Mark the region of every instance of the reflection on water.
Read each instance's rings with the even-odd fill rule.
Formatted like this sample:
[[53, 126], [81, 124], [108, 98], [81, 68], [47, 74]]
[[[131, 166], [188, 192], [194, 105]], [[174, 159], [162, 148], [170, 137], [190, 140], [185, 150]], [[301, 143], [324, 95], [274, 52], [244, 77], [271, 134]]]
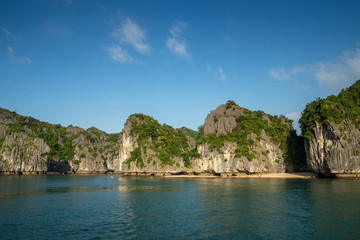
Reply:
[[0, 227], [0, 238], [29, 238], [46, 239], [51, 237], [56, 239], [77, 238], [112, 238], [116, 239], [147, 238], [165, 239], [174, 238], [209, 239], [229, 238], [234, 239], [323, 239], [360, 238], [360, 181], [325, 179], [304, 180], [300, 179], [242, 179], [198, 178], [194, 179], [186, 178], [167, 179], [163, 178], [118, 177], [112, 178], [106, 175], [83, 176], [70, 175], [66, 176], [0, 176]]

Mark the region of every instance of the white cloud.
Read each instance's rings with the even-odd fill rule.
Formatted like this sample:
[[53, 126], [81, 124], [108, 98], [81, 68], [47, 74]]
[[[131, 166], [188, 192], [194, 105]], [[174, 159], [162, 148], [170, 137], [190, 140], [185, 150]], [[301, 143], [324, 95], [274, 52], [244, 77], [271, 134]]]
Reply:
[[15, 52], [13, 48], [9, 46], [7, 47], [8, 51], [8, 55], [9, 55], [12, 62], [20, 64], [29, 64], [33, 62], [27, 57], [26, 56], [22, 57], [15, 57]]
[[121, 63], [132, 62], [133, 60], [133, 58], [129, 55], [125, 49], [123, 49], [119, 46], [111, 46], [113, 47], [109, 47], [105, 48], [105, 49], [113, 60]]
[[272, 77], [278, 80], [289, 80], [290, 76], [289, 75], [285, 69], [286, 68], [276, 68], [278, 69], [272, 68], [269, 73], [271, 77]]
[[7, 36], [11, 36], [12, 35], [6, 28], [2, 27], [2, 30]]
[[356, 49], [356, 51], [350, 52], [344, 52], [339, 60], [335, 63], [331, 62], [320, 62], [315, 65], [314, 70], [314, 75], [316, 79], [320, 85], [325, 87], [331, 91], [335, 93], [339, 91], [343, 88], [347, 87], [360, 78], [360, 49]]
[[17, 41], [21, 42], [22, 41], [22, 37], [18, 35], [12, 33], [7, 29], [5, 27], [1, 27], [1, 29], [5, 34], [6, 36], [12, 38]]
[[173, 37], [181, 37], [182, 35], [182, 33], [186, 28], [188, 24], [189, 23], [178, 21], [180, 20], [176, 20], [172, 25], [169, 31]]
[[301, 113], [299, 112], [294, 112], [284, 115], [288, 118], [293, 120], [294, 121], [293, 124], [295, 130], [300, 133], [301, 132], [299, 124], [299, 120], [301, 117]]
[[227, 77], [223, 71], [221, 67], [217, 67], [219, 68], [214, 72], [214, 75], [221, 79], [221, 80], [226, 81]]
[[177, 20], [177, 21], [174, 22], [169, 30], [171, 37], [168, 37], [166, 41], [166, 45], [169, 50], [173, 53], [180, 57], [186, 58], [187, 59], [191, 59], [191, 55], [188, 51], [187, 49], [186, 40], [182, 37], [183, 33], [183, 32], [186, 28], [188, 24]]
[[184, 42], [179, 42], [177, 39], [173, 38], [168, 38], [166, 42], [166, 44], [169, 50], [175, 54], [181, 57], [188, 58], [190, 58], [191, 57], [189, 53], [187, 51], [186, 46]]
[[294, 112], [284, 115], [288, 118], [291, 119], [295, 122], [298, 122], [301, 117], [301, 113], [299, 112]]
[[278, 68], [272, 68], [269, 72], [270, 76], [274, 78], [275, 79], [282, 81], [286, 80], [290, 80], [293, 76], [297, 74], [302, 73], [306, 70], [304, 67], [300, 66], [296, 66], [289, 71], [282, 67]]
[[227, 79], [227, 75], [226, 75], [221, 67], [218, 67], [216, 70], [212, 70], [214, 69], [208, 64], [206, 64], [207, 71], [211, 73], [217, 78], [222, 79], [220, 80], [226, 81]]
[[145, 30], [139, 27], [139, 26], [136, 22], [129, 18], [128, 18], [123, 21], [121, 25], [113, 31], [112, 36], [117, 39], [120, 43], [126, 43], [132, 45], [136, 50], [138, 52], [142, 54], [148, 54], [150, 51], [150, 47], [146, 44], [145, 39], [146, 41], [146, 35]]
[[316, 80], [319, 85], [326, 88], [332, 93], [336, 93], [352, 84], [354, 82], [360, 79], [360, 50], [359, 48], [354, 51], [343, 52], [336, 62], [319, 62], [306, 67], [302, 66], [296, 66], [292, 69], [288, 70], [282, 67], [278, 68], [273, 68], [269, 71], [269, 75], [273, 78], [282, 81], [295, 81], [295, 77], [301, 74], [306, 74], [310, 77]]

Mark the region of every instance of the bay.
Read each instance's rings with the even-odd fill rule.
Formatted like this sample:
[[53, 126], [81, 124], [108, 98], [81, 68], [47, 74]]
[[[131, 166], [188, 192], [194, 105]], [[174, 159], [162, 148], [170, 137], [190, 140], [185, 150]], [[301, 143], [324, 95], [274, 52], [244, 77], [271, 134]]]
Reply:
[[41, 175], [37, 176], [0, 176], [0, 239], [184, 239], [360, 239], [360, 181], [335, 179], [252, 179], [194, 178], [159, 178], [110, 176], [106, 175]]

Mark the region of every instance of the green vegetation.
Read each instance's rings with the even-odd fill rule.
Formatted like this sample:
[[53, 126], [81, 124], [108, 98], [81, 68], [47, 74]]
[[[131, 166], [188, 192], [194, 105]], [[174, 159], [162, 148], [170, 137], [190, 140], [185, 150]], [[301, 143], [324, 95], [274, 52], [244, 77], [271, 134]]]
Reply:
[[[81, 136], [85, 137], [85, 141], [83, 146], [78, 144], [79, 149], [83, 150], [86, 146], [91, 155], [95, 158], [101, 153], [106, 151], [114, 156], [118, 155], [118, 148], [117, 144], [119, 141], [120, 133], [114, 134], [108, 134], [94, 127], [90, 128], [86, 131], [82, 129], [71, 126], [67, 127], [63, 127], [59, 124], [55, 125], [39, 121], [31, 117], [22, 116], [4, 109], [0, 109], [0, 113], [13, 118], [16, 122], [6, 124], [7, 129], [6, 130], [7, 135], [15, 133], [26, 133], [28, 137], [28, 145], [32, 142], [34, 138], [42, 138], [50, 148], [49, 158], [52, 159], [62, 160], [66, 162], [74, 159], [75, 144], [74, 146], [73, 141]], [[83, 152], [79, 158], [86, 158], [86, 156]], [[0, 139], [0, 148], [4, 140], [5, 139]], [[102, 146], [101, 148], [97, 148], [96, 146]]]
[[131, 156], [130, 157], [126, 162], [126, 163], [130, 169], [130, 163], [134, 161], [136, 165], [138, 168], [142, 168], [146, 166], [145, 165], [141, 156], [141, 150], [138, 146], [138, 148], [136, 148], [131, 152]]
[[[203, 127], [200, 127], [199, 131], [198, 144], [209, 143], [209, 150], [212, 151], [215, 149], [220, 153], [222, 153], [221, 149], [224, 145], [225, 141], [237, 143], [237, 148], [235, 151], [237, 158], [245, 157], [250, 161], [257, 157], [257, 153], [253, 150], [256, 144], [255, 140], [259, 141], [261, 138], [261, 132], [264, 130], [274, 143], [280, 145], [280, 149], [284, 151], [284, 159], [288, 158], [287, 147], [287, 143], [291, 127], [292, 121], [283, 116], [273, 116], [260, 111], [251, 111], [247, 109], [244, 109], [244, 113], [236, 119], [237, 125], [231, 133], [218, 135], [214, 134], [209, 134], [205, 136], [203, 131]], [[226, 105], [228, 109], [237, 105], [233, 101], [228, 101]], [[269, 153], [259, 153], [265, 155]]]
[[287, 152], [285, 160], [285, 162], [291, 162], [295, 169], [303, 169], [306, 165], [306, 153], [304, 143], [304, 137], [302, 136], [297, 136], [296, 132], [295, 130], [291, 130], [288, 137], [286, 142], [287, 144]]
[[72, 144], [73, 136], [69, 136], [65, 128], [60, 125], [53, 125], [48, 123], [42, 122], [30, 117], [25, 117], [20, 115], [16, 115], [16, 121], [12, 124], [7, 124], [7, 134], [26, 132], [30, 137], [35, 137], [42, 138], [50, 148], [49, 157], [53, 159], [57, 158], [62, 160], [67, 161], [72, 159], [74, 155], [74, 147]]
[[190, 167], [191, 165], [191, 159], [198, 156], [197, 151], [190, 151], [186, 136], [185, 135], [182, 130], [176, 130], [170, 126], [166, 125], [167, 124], [162, 125], [152, 118], [142, 114], [134, 114], [128, 118], [132, 125], [130, 136], [136, 136], [138, 145], [139, 147], [133, 150], [130, 157], [126, 162], [128, 166], [134, 161], [137, 167], [142, 168], [145, 166], [142, 156], [147, 154], [148, 148], [154, 152], [153, 157], [157, 157], [160, 159], [160, 163], [162, 167], [166, 165], [172, 165], [176, 162], [172, 159], [175, 157], [179, 157], [183, 158], [185, 166]]
[[184, 127], [181, 127], [183, 128], [178, 129], [182, 131], [184, 135], [190, 137], [194, 139], [196, 139], [198, 135], [198, 132], [188, 128]]
[[2, 148], [3, 142], [5, 141], [5, 137], [1, 138], [0, 139], [0, 151]]
[[[332, 123], [340, 124], [347, 119], [358, 128], [360, 127], [360, 80], [359, 80], [349, 88], [341, 91], [338, 96], [331, 95], [325, 99], [318, 99], [308, 104], [305, 109], [300, 119], [300, 127], [302, 131], [303, 135], [306, 139], [310, 140], [314, 139], [314, 130], [316, 127], [316, 123], [328, 126]], [[341, 132], [345, 131], [342, 127]]]
[[234, 107], [239, 106], [232, 100], [228, 100], [226, 104], [226, 110], [227, 110]]
[[81, 160], [76, 160], [75, 159], [74, 164], [79, 165], [81, 162]]

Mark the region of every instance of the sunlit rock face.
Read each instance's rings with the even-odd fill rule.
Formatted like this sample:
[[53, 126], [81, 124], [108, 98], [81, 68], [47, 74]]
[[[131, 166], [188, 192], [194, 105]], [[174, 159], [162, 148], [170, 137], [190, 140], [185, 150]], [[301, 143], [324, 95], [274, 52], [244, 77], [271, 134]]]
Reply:
[[312, 171], [324, 174], [349, 173], [360, 173], [360, 131], [352, 124], [348, 122], [344, 122], [344, 124], [337, 124], [333, 123], [328, 126], [325, 126], [317, 123], [314, 132], [314, 139], [307, 141], [305, 145], [307, 156], [308, 165]]

